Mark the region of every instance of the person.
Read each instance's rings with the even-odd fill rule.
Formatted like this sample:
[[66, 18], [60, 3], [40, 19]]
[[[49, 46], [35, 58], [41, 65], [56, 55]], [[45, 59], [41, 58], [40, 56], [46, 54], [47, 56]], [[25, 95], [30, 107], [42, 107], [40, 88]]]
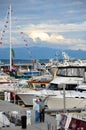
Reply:
[[25, 106], [26, 105], [22, 104], [22, 108], [23, 108], [20, 112], [21, 118], [21, 122], [22, 130], [26, 130], [27, 124], [27, 118], [26, 113]]
[[45, 104], [44, 103], [47, 97], [45, 98], [39, 98], [39, 102], [40, 112], [40, 122], [44, 122], [45, 118]]
[[40, 116], [39, 104], [39, 100], [36, 99], [35, 104], [34, 102], [33, 110], [35, 110], [35, 121], [36, 123], [40, 121], [39, 114]]

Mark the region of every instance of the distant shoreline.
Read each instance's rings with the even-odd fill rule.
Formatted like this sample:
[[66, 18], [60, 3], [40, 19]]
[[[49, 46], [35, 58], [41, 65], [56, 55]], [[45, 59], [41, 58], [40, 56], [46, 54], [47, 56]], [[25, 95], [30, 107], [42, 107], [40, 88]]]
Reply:
[[[32, 59], [31, 61], [30, 59], [27, 60], [27, 59], [13, 59], [13, 60], [15, 64], [28, 64], [29, 63], [30, 64], [31, 63], [32, 64], [32, 63], [37, 63], [37, 62], [40, 62], [40, 63], [48, 63], [50, 59]], [[0, 64], [9, 64], [10, 63], [10, 60], [9, 59], [0, 59]], [[59, 61], [63, 61], [61, 58]], [[73, 59], [70, 59], [70, 60], [75, 61]], [[86, 59], [81, 59], [81, 60], [86, 60]], [[53, 59], [53, 60], [56, 60], [56, 59]], [[77, 59], [75, 59], [76, 61]], [[52, 58], [51, 58], [52, 59]]]
[[[13, 59], [14, 63], [32, 63], [33, 61], [32, 60], [20, 59]], [[34, 59], [35, 64], [37, 62], [44, 63], [48, 63], [49, 61], [49, 59]], [[9, 64], [10, 60], [8, 59], [1, 59], [0, 62], [5, 64]]]

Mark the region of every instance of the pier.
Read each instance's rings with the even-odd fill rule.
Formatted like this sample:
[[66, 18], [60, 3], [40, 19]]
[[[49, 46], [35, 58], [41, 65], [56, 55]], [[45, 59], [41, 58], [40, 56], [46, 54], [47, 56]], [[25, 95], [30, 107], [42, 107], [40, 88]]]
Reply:
[[[34, 123], [30, 125], [28, 125], [26, 129], [23, 130], [56, 130], [56, 122], [54, 118], [46, 115], [46, 119], [44, 123]], [[2, 130], [22, 130], [21, 126], [17, 126], [13, 127], [6, 127], [0, 129]]]
[[[31, 111], [31, 119], [30, 117], [31, 121], [31, 124], [28, 124], [26, 129], [23, 130], [56, 130], [56, 117], [55, 116], [51, 116], [45, 113], [45, 121], [41, 123], [40, 122], [36, 123], [35, 120], [35, 111], [34, 110], [30, 110], [31, 109], [29, 108], [22, 108], [22, 107], [15, 104], [0, 100], [0, 104], [1, 108], [0, 106], [0, 111], [20, 111], [24, 109], [27, 110], [29, 110]], [[3, 130], [22, 130], [21, 126], [17, 126], [16, 125], [12, 126], [6, 127], [1, 127], [0, 129]]]

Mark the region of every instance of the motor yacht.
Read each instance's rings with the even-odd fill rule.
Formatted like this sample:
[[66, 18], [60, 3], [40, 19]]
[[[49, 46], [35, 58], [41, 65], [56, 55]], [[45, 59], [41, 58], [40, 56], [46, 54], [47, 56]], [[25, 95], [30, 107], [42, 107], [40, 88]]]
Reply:
[[[80, 91], [76, 88], [77, 86], [78, 85], [83, 83], [84, 82], [85, 68], [86, 67], [78, 66], [79, 67], [75, 66], [65, 66], [63, 67], [58, 67], [58, 74], [57, 78], [53, 79], [49, 84], [49, 86], [45, 89], [37, 91], [37, 90], [27, 92], [23, 93], [20, 92], [16, 94], [23, 100], [23, 102], [27, 105], [32, 105], [33, 103], [33, 99], [36, 98], [40, 97], [40, 96], [44, 97], [48, 96], [48, 97], [45, 102], [45, 105], [47, 105], [49, 109], [63, 109], [64, 107], [64, 96], [65, 98], [65, 105], [67, 109], [81, 108], [85, 107], [86, 103], [86, 91]], [[65, 94], [64, 92], [63, 90], [65, 90]]]
[[47, 105], [49, 109], [63, 109], [65, 104], [65, 106], [68, 110], [69, 109], [80, 108], [84, 108], [86, 104], [86, 92], [84, 88], [84, 91], [82, 86], [81, 89], [82, 87], [82, 91], [78, 88], [76, 87], [79, 85], [85, 82], [85, 72], [86, 74], [85, 69], [86, 71], [85, 67], [77, 66], [67, 66], [63, 67], [59, 67], [58, 70], [58, 75], [56, 79], [52, 80], [48, 88], [50, 90], [45, 92], [47, 93], [46, 94], [51, 90], [51, 92], [52, 94], [48, 97], [46, 101], [46, 105]]

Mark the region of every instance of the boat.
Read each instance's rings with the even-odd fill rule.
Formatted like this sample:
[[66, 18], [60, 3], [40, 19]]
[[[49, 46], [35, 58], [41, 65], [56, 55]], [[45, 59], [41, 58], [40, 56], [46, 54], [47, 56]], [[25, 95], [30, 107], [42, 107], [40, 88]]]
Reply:
[[53, 76], [51, 75], [43, 75], [39, 76], [35, 76], [37, 77], [33, 76], [31, 79], [27, 80], [27, 82], [29, 86], [29, 88], [25, 88], [25, 86], [22, 88], [21, 86], [20, 88], [16, 90], [16, 95], [23, 101], [25, 105], [29, 106], [30, 104], [30, 106], [33, 105], [33, 99], [35, 98], [39, 98], [37, 97], [41, 96], [43, 91], [42, 90], [46, 89], [48, 86], [50, 82], [53, 78]]
[[83, 112], [83, 111], [79, 113], [60, 113], [56, 115], [57, 125], [57, 130], [61, 129], [68, 130], [85, 130], [86, 128], [86, 111]]
[[0, 72], [0, 92], [9, 91], [13, 91], [14, 90], [16, 83], [17, 85], [18, 80], [11, 77], [7, 74], [3, 72]]
[[[48, 107], [48, 109], [53, 110], [65, 110], [63, 109], [68, 110], [76, 109], [75, 110], [77, 109], [75, 108], [79, 109], [83, 109], [85, 107], [86, 103], [86, 92], [81, 93], [83, 92], [73, 91], [66, 91], [65, 94], [65, 103], [64, 100], [64, 95], [63, 91], [59, 91], [58, 90], [57, 95], [50, 95], [47, 100], [46, 103], [46, 104]], [[65, 109], [64, 106], [64, 102], [65, 104]]]
[[[45, 89], [38, 91], [32, 91], [24, 93], [18, 93], [18, 94], [23, 101], [26, 105], [29, 105], [29, 101], [29, 96], [31, 96], [31, 101], [30, 103], [32, 103], [32, 99], [37, 97], [44, 96], [44, 97], [48, 96], [48, 97], [45, 102], [45, 104], [49, 109], [54, 110], [60, 109], [60, 110], [64, 109], [64, 95], [65, 97], [65, 107], [68, 109], [80, 108], [80, 109], [85, 107], [86, 101], [86, 91], [80, 91], [76, 88], [77, 86], [78, 85], [84, 82], [85, 76], [85, 67], [79, 66], [66, 66], [62, 67], [58, 67], [58, 76], [50, 82], [49, 86]], [[65, 89], [65, 94], [63, 90]], [[71, 101], [71, 105], [70, 103]], [[33, 104], [30, 104], [31, 105]], [[56, 104], [58, 105], [55, 105]]]
[[58, 67], [71, 66], [77, 66], [78, 67], [79, 66], [86, 67], [86, 60], [77, 59], [73, 58], [70, 58], [68, 54], [67, 53], [63, 51], [62, 54], [63, 60], [62, 61], [58, 61], [57, 64]]
[[[59, 67], [58, 70], [58, 74], [57, 78], [56, 78], [50, 82], [50, 84], [48, 88], [50, 90], [51, 90], [51, 94], [47, 99], [46, 104], [49, 107], [47, 108], [54, 110], [59, 109], [61, 109], [59, 110], [64, 109], [64, 105], [66, 108], [66, 109], [83, 108], [85, 107], [86, 101], [86, 92], [84, 88], [84, 92], [82, 89], [82, 91], [77, 88], [77, 86], [83, 83], [84, 82], [85, 82], [85, 67], [77, 66], [65, 66], [63, 67]], [[46, 95], [48, 93], [50, 93], [49, 91], [46, 91]], [[58, 105], [53, 105], [56, 104]], [[70, 103], [71, 101], [71, 105]]]

